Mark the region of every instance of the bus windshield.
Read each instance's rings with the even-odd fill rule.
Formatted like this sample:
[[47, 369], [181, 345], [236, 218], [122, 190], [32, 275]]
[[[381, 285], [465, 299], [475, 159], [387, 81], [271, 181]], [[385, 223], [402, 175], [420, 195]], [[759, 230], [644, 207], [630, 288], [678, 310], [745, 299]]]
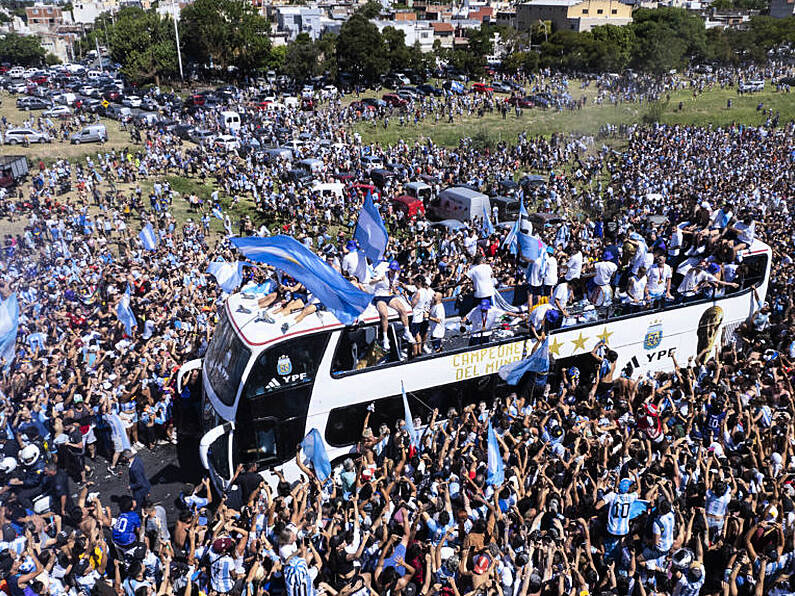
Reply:
[[250, 358], [251, 352], [238, 337], [228, 319], [225, 309], [222, 309], [219, 314], [219, 321], [206, 355], [205, 360], [206, 373], [211, 387], [221, 402], [228, 406], [233, 406], [243, 373]]

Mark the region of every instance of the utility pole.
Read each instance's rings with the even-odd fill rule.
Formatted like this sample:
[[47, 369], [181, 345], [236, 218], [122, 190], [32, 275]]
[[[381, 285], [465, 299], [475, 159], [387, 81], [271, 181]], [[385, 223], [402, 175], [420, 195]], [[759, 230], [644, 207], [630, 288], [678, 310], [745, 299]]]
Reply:
[[182, 65], [180, 43], [177, 19], [179, 12], [177, 1], [173, 0], [172, 3], [173, 9], [173, 19], [175, 32], [176, 44], [178, 59], [180, 78], [184, 81], [183, 67]]
[[97, 55], [97, 59], [98, 59], [101, 71], [104, 75], [104, 67], [102, 61], [102, 57], [100, 51], [100, 49], [98, 43], [98, 38], [95, 34], [95, 43]]

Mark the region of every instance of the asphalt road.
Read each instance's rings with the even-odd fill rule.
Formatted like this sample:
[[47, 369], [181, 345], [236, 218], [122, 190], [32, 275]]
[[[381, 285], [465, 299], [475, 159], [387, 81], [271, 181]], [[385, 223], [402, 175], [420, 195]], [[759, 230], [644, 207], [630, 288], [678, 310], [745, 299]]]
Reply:
[[[171, 444], [156, 447], [152, 450], [143, 448], [138, 453], [143, 463], [152, 486], [150, 499], [166, 508], [169, 522], [171, 524], [176, 520], [176, 509], [175, 502], [185, 482], [197, 483], [201, 479], [203, 470], [198, 455], [198, 442], [185, 440], [176, 446]], [[92, 491], [99, 491], [103, 504], [110, 505], [114, 516], [118, 513], [117, 501], [120, 496], [130, 494], [128, 469], [119, 466], [120, 476], [114, 476], [108, 470], [108, 462], [102, 455], [97, 455], [94, 461], [86, 458], [86, 462], [94, 471]], [[73, 491], [77, 492], [77, 486], [72, 484]]]

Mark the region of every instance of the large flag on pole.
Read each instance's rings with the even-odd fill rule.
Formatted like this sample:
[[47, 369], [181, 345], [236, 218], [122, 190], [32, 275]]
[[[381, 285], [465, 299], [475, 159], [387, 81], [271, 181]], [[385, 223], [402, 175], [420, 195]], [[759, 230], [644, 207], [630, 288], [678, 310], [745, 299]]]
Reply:
[[156, 250], [159, 243], [159, 239], [152, 226], [150, 222], [139, 232], [139, 237], [145, 249], [151, 251]]
[[354, 237], [358, 242], [360, 248], [373, 264], [377, 264], [382, 258], [387, 246], [388, 240], [388, 234], [381, 216], [373, 201], [372, 194], [368, 191], [361, 210], [359, 214], [356, 228], [354, 233]]
[[0, 360], [5, 361], [6, 366], [10, 365], [15, 356], [15, 348], [18, 331], [19, 317], [19, 307], [16, 292], [14, 292], [0, 304]]
[[504, 481], [504, 462], [499, 447], [496, 436], [491, 423], [491, 419], [489, 419], [488, 424], [487, 449], [487, 484], [494, 486], [500, 486]]
[[130, 306], [131, 292], [129, 283], [117, 307], [117, 315], [119, 320], [124, 326], [125, 332], [128, 336], [132, 336], [132, 331], [134, 327], [137, 327], [137, 321]]
[[511, 230], [503, 242], [503, 248], [508, 248], [511, 254], [517, 254], [517, 251], [521, 251], [522, 257], [527, 258], [526, 249], [528, 250], [532, 232], [532, 223], [530, 222], [529, 215], [525, 207], [523, 199], [523, 193], [519, 193], [520, 207], [518, 217]]
[[211, 262], [208, 266], [207, 272], [215, 277], [216, 281], [223, 291], [229, 294], [233, 293], [238, 287], [242, 281], [242, 271], [243, 263], [236, 261], [228, 262], [222, 260]]
[[333, 314], [345, 325], [349, 325], [366, 309], [373, 297], [355, 287], [325, 261], [313, 253], [304, 245], [292, 237], [281, 235], [266, 238], [256, 237], [232, 238], [231, 242], [244, 256], [254, 261], [267, 264], [281, 270], [300, 282], [320, 301], [327, 310]]
[[406, 430], [408, 431], [412, 447], [419, 450], [420, 440], [420, 435], [414, 426], [413, 419], [407, 399], [407, 398], [403, 383], [401, 380], [401, 387], [404, 410], [404, 414]]
[[517, 385], [528, 371], [543, 374], [549, 372], [549, 357], [548, 338], [545, 338], [541, 344], [536, 346], [536, 348], [528, 357], [518, 361], [504, 365], [498, 370], [498, 375], [510, 385]]
[[311, 463], [316, 474], [320, 482], [324, 482], [331, 474], [331, 464], [324, 445], [322, 437], [317, 429], [313, 427], [301, 443], [304, 453]]

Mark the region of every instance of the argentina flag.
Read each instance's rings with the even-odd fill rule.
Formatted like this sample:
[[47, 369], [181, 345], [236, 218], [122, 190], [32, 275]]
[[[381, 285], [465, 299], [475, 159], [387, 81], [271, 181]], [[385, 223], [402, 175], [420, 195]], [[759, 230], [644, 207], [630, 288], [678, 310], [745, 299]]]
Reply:
[[149, 223], [139, 232], [139, 238], [143, 245], [144, 249], [151, 251], [156, 250], [159, 243], [159, 239], [151, 224]]
[[264, 263], [280, 270], [302, 283], [323, 305], [328, 311], [336, 316], [341, 323], [349, 326], [367, 307], [371, 301], [372, 297], [354, 286], [324, 260], [320, 258], [293, 237], [281, 235], [266, 238], [256, 237], [231, 238], [231, 243], [246, 257], [252, 261]]
[[358, 218], [357, 225], [354, 233], [354, 237], [358, 242], [361, 249], [373, 264], [377, 264], [382, 258], [387, 246], [388, 240], [388, 234], [380, 214], [374, 203], [371, 193], [368, 191]]
[[14, 292], [5, 300], [0, 305], [0, 360], [5, 362], [6, 366], [12, 362], [15, 356], [15, 348], [18, 331], [19, 321], [19, 307], [16, 293]]

